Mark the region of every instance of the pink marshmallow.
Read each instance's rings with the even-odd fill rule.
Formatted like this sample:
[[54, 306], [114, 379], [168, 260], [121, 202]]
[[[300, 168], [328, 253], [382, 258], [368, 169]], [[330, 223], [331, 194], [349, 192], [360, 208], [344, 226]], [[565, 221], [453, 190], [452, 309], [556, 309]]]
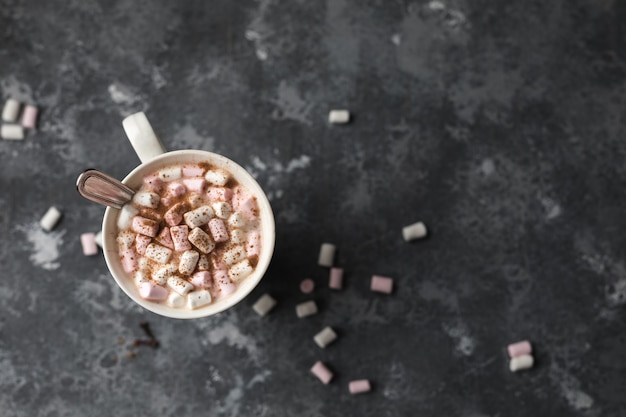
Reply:
[[300, 289], [302, 293], [307, 294], [311, 293], [314, 289], [315, 285], [314, 281], [311, 279], [304, 279], [300, 284]]
[[205, 169], [196, 164], [184, 164], [182, 168], [182, 175], [185, 177], [200, 177], [204, 175]]
[[159, 174], [155, 173], [144, 177], [143, 182], [147, 188], [149, 190], [156, 193], [160, 193], [163, 189], [164, 183], [158, 175]]
[[213, 284], [213, 280], [212, 280], [210, 272], [206, 271], [201, 271], [194, 273], [191, 277], [190, 282], [197, 288], [211, 288]]
[[222, 258], [214, 255], [212, 256], [211, 257], [211, 261], [212, 269], [216, 271], [219, 270], [226, 270], [228, 269], [228, 265], [224, 262]]
[[354, 380], [350, 382], [349, 383], [349, 392], [352, 394], [356, 394], [368, 392], [371, 390], [370, 382], [366, 379], [361, 379], [363, 380]]
[[327, 384], [329, 383], [333, 376], [332, 372], [320, 361], [317, 361], [310, 370], [322, 383]]
[[173, 241], [171, 237], [170, 230], [168, 227], [164, 227], [157, 237], [155, 239], [162, 245], [170, 249], [174, 249], [174, 245]]
[[207, 183], [205, 179], [201, 177], [197, 178], [189, 178], [183, 179], [183, 183], [187, 190], [198, 193], [204, 193], [207, 187]]
[[32, 105], [28, 105], [23, 109], [22, 124], [23, 128], [27, 128], [36, 129], [36, 123], [38, 112], [38, 108]]
[[157, 301], [161, 301], [166, 299], [169, 293], [167, 289], [156, 284], [150, 281], [142, 282], [139, 287], [139, 293], [141, 297], [148, 300]]
[[237, 210], [242, 212], [246, 217], [250, 221], [254, 221], [258, 214], [258, 209], [255, 197], [249, 197], [240, 203]]
[[222, 219], [217, 218], [213, 218], [208, 222], [209, 229], [213, 238], [215, 242], [223, 242], [228, 241], [229, 237], [228, 234], [227, 229]]
[[260, 242], [260, 236], [258, 231], [251, 231], [247, 236], [246, 244], [245, 248], [246, 250], [246, 254], [248, 258], [257, 257], [260, 255], [260, 251], [261, 247]]
[[511, 358], [513, 358], [525, 355], [530, 355], [532, 352], [532, 348], [530, 342], [526, 340], [511, 344], [507, 348], [508, 353]]
[[82, 249], [85, 256], [89, 256], [96, 255], [98, 251], [97, 245], [95, 241], [95, 233], [83, 233], [80, 237]]
[[135, 216], [132, 220], [131, 228], [134, 232], [148, 236], [153, 237], [157, 236], [158, 228], [158, 222], [144, 217], [139, 216]]
[[228, 276], [228, 271], [225, 269], [215, 270], [213, 275], [214, 281], [218, 285], [222, 296], [226, 296], [231, 294], [235, 291], [236, 287], [230, 280]]
[[374, 275], [371, 280], [371, 290], [377, 292], [389, 294], [393, 291], [393, 279], [391, 278]]
[[343, 269], [341, 268], [331, 268], [330, 270], [329, 283], [329, 288], [338, 290], [342, 289], [343, 283]]
[[210, 187], [207, 192], [207, 196], [211, 202], [218, 201], [230, 201], [233, 197], [233, 193], [231, 189], [220, 187]]
[[136, 254], [133, 249], [127, 249], [120, 252], [119, 254], [124, 271], [128, 273], [131, 273], [137, 269], [138, 260]]
[[141, 255], [144, 255], [147, 247], [151, 242], [151, 237], [143, 235], [137, 234], [135, 240], [135, 248], [137, 253]]
[[167, 185], [167, 195], [170, 197], [179, 197], [185, 194], [186, 190], [184, 185], [178, 182], [172, 182]]
[[174, 245], [174, 249], [177, 251], [183, 251], [191, 249], [192, 247], [191, 243], [188, 240], [188, 236], [189, 228], [185, 224], [181, 226], [174, 226], [170, 228], [170, 232], [172, 240]]
[[182, 203], [178, 203], [173, 206], [165, 213], [164, 218], [166, 222], [169, 226], [175, 226], [181, 223], [183, 219], [183, 215], [187, 207]]

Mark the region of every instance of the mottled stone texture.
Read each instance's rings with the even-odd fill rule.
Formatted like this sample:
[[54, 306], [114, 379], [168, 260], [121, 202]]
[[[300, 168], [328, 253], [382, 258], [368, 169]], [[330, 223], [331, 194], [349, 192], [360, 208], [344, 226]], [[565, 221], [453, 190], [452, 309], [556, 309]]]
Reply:
[[[626, 250], [626, 147], [624, 117], [626, 90], [626, 2], [613, 0], [491, 1], [482, 0], [174, 1], [0, 1], [0, 95], [40, 105], [39, 128], [23, 141], [0, 141], [0, 412], [2, 416], [434, 416], [574, 416], [621, 417], [626, 415]], [[162, 318], [133, 305], [109, 276], [102, 256], [82, 257], [79, 235], [99, 230], [104, 209], [79, 197], [73, 182], [84, 168], [94, 167], [121, 178], [138, 163], [120, 125], [124, 115], [143, 109], [169, 149], [205, 149], [224, 154], [248, 168], [270, 195], [277, 222], [277, 244], [272, 266], [260, 286], [235, 308], [212, 318], [186, 322]], [[509, 373], [505, 345], [526, 338], [534, 343], [536, 368], [517, 374]], [[336, 265], [345, 269], [344, 290], [328, 290], [328, 270], [316, 265], [321, 242], [337, 244]], [[62, 221], [52, 233], [41, 232], [37, 222], [51, 204], [65, 212]], [[426, 240], [404, 243], [400, 228], [423, 220], [431, 233]], [[371, 274], [394, 277], [394, 294], [384, 295], [368, 291]], [[147, 320], [162, 346], [130, 348]], [[266, 291], [279, 302], [268, 316], [261, 319], [250, 306]], [[308, 370], [319, 359], [336, 374], [329, 386], [322, 385]], [[312, 337], [327, 325], [336, 330], [339, 340], [322, 351]], [[348, 126], [329, 126], [329, 109], [348, 108], [355, 117]], [[293, 307], [310, 298], [318, 303], [320, 314], [299, 321]], [[360, 396], [348, 395], [349, 380], [370, 378], [373, 392]], [[299, 282], [309, 276], [317, 283], [313, 295], [299, 293]]]

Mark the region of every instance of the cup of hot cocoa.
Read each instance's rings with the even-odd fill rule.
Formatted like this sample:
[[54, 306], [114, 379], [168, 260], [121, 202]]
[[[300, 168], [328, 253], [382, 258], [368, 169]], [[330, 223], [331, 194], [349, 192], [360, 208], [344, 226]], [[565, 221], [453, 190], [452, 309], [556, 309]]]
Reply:
[[189, 319], [209, 316], [230, 308], [249, 294], [261, 280], [268, 267], [273, 254], [275, 239], [275, 226], [272, 210], [264, 191], [250, 174], [234, 161], [215, 153], [198, 150], [166, 151], [142, 112], [124, 119], [123, 126], [142, 163], [128, 174], [121, 182], [133, 192], [133, 197], [120, 208], [106, 207], [102, 226], [103, 249], [107, 265], [117, 283], [128, 296], [141, 306], [155, 313], [172, 318]]

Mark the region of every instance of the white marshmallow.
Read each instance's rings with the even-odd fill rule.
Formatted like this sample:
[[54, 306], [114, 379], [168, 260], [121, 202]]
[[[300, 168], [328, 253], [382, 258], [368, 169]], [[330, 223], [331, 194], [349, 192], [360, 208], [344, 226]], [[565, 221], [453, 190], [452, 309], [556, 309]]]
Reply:
[[329, 113], [329, 123], [336, 124], [344, 124], [349, 122], [350, 118], [350, 114], [348, 110], [331, 110]]
[[175, 292], [171, 292], [168, 297], [166, 303], [170, 306], [175, 308], [179, 308], [184, 306], [185, 304], [185, 298], [177, 293]]
[[178, 270], [178, 265], [171, 263], [159, 267], [156, 271], [153, 272], [152, 277], [153, 280], [160, 285], [166, 284], [168, 278], [174, 275]]
[[197, 248], [202, 252], [206, 254], [210, 252], [215, 248], [215, 244], [211, 237], [199, 227], [195, 227], [188, 235], [188, 240]]
[[121, 251], [133, 248], [134, 246], [135, 239], [136, 235], [132, 232], [128, 231], [124, 231], [119, 234], [116, 239], [118, 246], [119, 250]]
[[210, 304], [212, 300], [210, 292], [207, 290], [199, 290], [197, 291], [193, 291], [188, 294], [187, 301], [187, 307], [190, 309], [194, 309]]
[[232, 208], [230, 204], [225, 202], [217, 202], [212, 205], [214, 210], [215, 216], [221, 219], [226, 219], [230, 216], [232, 212]]
[[101, 248], [103, 248], [102, 231], [100, 231], [96, 233], [95, 237], [95, 241], [97, 245]]
[[426, 227], [423, 222], [418, 222], [407, 226], [402, 229], [402, 235], [405, 241], [409, 241], [426, 237], [427, 231]]
[[236, 244], [244, 243], [246, 240], [246, 234], [243, 230], [239, 229], [235, 229], [230, 232], [230, 241]]
[[2, 120], [9, 122], [14, 122], [17, 120], [20, 108], [20, 104], [16, 99], [9, 98], [5, 103], [2, 113]]
[[142, 283], [151, 281], [150, 280], [150, 278], [148, 274], [144, 271], [139, 271], [135, 272], [134, 279], [135, 284], [136, 284], [138, 288]]
[[210, 265], [208, 257], [204, 255], [201, 255], [198, 262], [197, 266], [199, 271], [208, 270], [210, 269]]
[[154, 243], [150, 243], [147, 247], [145, 252], [145, 256], [150, 259], [158, 263], [165, 264], [169, 261], [172, 251], [168, 248], [159, 245]]
[[246, 222], [245, 217], [241, 212], [233, 212], [228, 219], [228, 223], [231, 227], [236, 228], [240, 228], [244, 226], [245, 226]]
[[199, 253], [193, 250], [186, 250], [180, 257], [178, 269], [181, 274], [188, 275], [192, 273], [195, 268], [199, 258]]
[[229, 173], [223, 170], [219, 169], [208, 170], [205, 175], [205, 179], [210, 183], [219, 186], [224, 186], [228, 182], [229, 178]]
[[223, 261], [229, 266], [243, 260], [246, 256], [245, 248], [240, 245], [231, 248], [227, 250], [223, 253]]
[[331, 327], [326, 327], [314, 336], [314, 341], [319, 347], [324, 348], [334, 341], [337, 337], [336, 333], [335, 333]]
[[47, 231], [51, 231], [56, 225], [60, 219], [62, 214], [56, 207], [52, 206], [47, 211], [41, 219], [40, 221], [40, 225], [43, 229]]
[[201, 206], [205, 204], [205, 201], [203, 197], [197, 194], [192, 194], [187, 199], [191, 207], [196, 208]]
[[186, 225], [191, 229], [201, 226], [208, 223], [214, 216], [213, 210], [210, 206], [206, 205], [195, 209], [188, 212], [183, 215]]
[[152, 264], [150, 260], [144, 256], [143, 256], [139, 258], [138, 263], [138, 269], [142, 271], [146, 271], [151, 269], [152, 268]]
[[318, 311], [316, 303], [313, 301], [309, 301], [298, 304], [296, 307], [296, 313], [298, 318], [303, 318], [312, 315], [316, 314]]
[[192, 284], [183, 279], [179, 277], [174, 276], [167, 279], [167, 285], [174, 291], [180, 295], [183, 296], [189, 293], [194, 288]]
[[138, 214], [138, 210], [130, 204], [127, 204], [122, 207], [118, 216], [117, 225], [120, 230], [126, 230], [130, 228], [132, 222], [132, 218]]
[[324, 243], [321, 245], [318, 262], [320, 266], [331, 267], [333, 266], [336, 247], [335, 245], [328, 243]]
[[261, 316], [265, 316], [268, 312], [274, 308], [276, 304], [276, 300], [268, 294], [264, 294], [254, 303], [252, 307], [255, 312]]
[[165, 182], [168, 182], [180, 179], [182, 176], [182, 168], [179, 166], [175, 166], [173, 167], [169, 167], [161, 169], [158, 173], [159, 178]]
[[510, 372], [514, 372], [527, 369], [532, 368], [534, 363], [534, 359], [532, 355], [528, 354], [524, 355], [518, 356], [510, 360]]
[[228, 274], [229, 272], [229, 277], [233, 282], [237, 282], [243, 279], [252, 273], [253, 269], [248, 260], [246, 259], [234, 265], [229, 269]]
[[145, 207], [154, 208], [154, 209], [158, 207], [160, 202], [160, 198], [159, 194], [151, 192], [145, 191], [134, 194], [133, 201], [138, 204]]
[[7, 124], [3, 124], [0, 129], [0, 137], [7, 140], [24, 140], [24, 128], [20, 125]]

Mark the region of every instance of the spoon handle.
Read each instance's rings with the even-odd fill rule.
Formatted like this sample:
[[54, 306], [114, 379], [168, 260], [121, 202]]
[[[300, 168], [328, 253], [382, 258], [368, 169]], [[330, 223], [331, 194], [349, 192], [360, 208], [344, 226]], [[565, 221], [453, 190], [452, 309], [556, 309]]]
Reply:
[[79, 175], [76, 185], [79, 193], [87, 199], [97, 203], [119, 209], [133, 198], [135, 191], [122, 183], [118, 180], [95, 169], [88, 169]]

